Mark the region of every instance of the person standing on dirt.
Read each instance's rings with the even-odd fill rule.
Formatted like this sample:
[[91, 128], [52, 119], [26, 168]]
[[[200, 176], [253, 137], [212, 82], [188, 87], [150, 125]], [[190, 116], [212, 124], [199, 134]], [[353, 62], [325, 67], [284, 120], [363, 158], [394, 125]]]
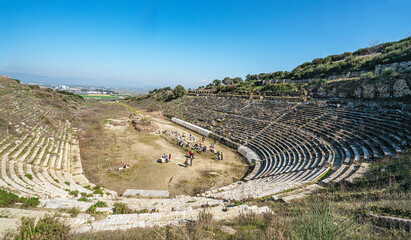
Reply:
[[169, 162], [171, 162], [171, 152], [169, 155]]
[[184, 163], [185, 167], [189, 166], [188, 165], [188, 157], [187, 155]]
[[190, 166], [192, 166], [194, 155], [194, 154], [191, 150], [190, 152]]
[[220, 159], [223, 160], [223, 152], [221, 152], [220, 155]]
[[217, 153], [218, 160], [220, 160], [220, 152], [218, 150]]

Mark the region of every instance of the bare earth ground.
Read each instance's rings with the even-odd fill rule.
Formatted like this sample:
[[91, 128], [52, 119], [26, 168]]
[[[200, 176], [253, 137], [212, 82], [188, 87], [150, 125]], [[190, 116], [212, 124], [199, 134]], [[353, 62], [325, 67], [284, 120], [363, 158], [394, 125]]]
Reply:
[[[218, 161], [214, 155], [209, 152], [196, 155], [192, 166], [184, 167], [187, 151], [171, 141], [169, 137], [162, 134], [137, 132], [131, 125], [128, 117], [104, 120], [104, 127], [99, 134], [111, 141], [104, 141], [103, 146], [88, 146], [89, 150], [98, 151], [98, 155], [102, 156], [93, 161], [83, 165], [86, 175], [93, 183], [98, 184], [122, 194], [127, 189], [168, 190], [172, 196], [183, 194], [195, 194], [200, 193], [214, 186], [219, 187], [240, 179], [247, 170], [247, 166], [239, 155], [231, 149], [219, 143], [215, 145], [216, 150], [224, 151], [224, 161]], [[198, 140], [201, 136], [173, 123], [159, 113], [148, 113], [140, 111], [135, 114], [143, 114], [150, 118], [155, 127], [161, 130], [174, 130], [193, 134]], [[157, 160], [164, 154], [172, 154], [171, 163], [157, 163]], [[117, 169], [125, 164], [129, 164], [131, 168], [121, 171]], [[210, 146], [215, 140], [206, 139], [206, 146]]]

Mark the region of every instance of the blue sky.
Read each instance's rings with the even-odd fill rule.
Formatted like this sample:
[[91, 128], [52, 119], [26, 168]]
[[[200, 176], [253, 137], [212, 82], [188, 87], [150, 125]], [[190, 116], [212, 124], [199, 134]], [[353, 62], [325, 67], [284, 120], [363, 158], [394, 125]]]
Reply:
[[85, 0], [58, 1], [36, 1], [0, 0], [0, 71], [27, 73], [55, 77], [94, 79], [145, 87], [172, 86], [182, 84], [187, 87], [195, 87], [206, 84], [217, 78], [232, 77], [282, 70], [291, 70], [297, 65], [315, 58], [350, 51], [369, 46], [371, 42], [395, 41], [411, 35], [411, 0], [367, 1], [336, 0], [332, 1], [211, 1], [123, 1]]

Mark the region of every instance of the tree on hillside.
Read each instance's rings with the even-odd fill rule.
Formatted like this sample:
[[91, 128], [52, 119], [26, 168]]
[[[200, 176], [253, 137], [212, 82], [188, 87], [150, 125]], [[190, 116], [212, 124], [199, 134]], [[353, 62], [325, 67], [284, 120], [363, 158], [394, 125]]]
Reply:
[[209, 83], [206, 87], [206, 89], [210, 89], [214, 87], [214, 84], [213, 83]]
[[233, 83], [233, 79], [232, 79], [229, 77], [225, 77], [222, 81], [223, 84], [225, 85], [229, 85]]
[[177, 85], [173, 90], [174, 97], [177, 98], [183, 97], [183, 96], [187, 94], [187, 92], [185, 88], [181, 85]]
[[154, 89], [150, 91], [149, 90], [149, 94], [159, 93], [158, 92], [159, 90], [158, 89]]
[[246, 77], [246, 80], [244, 81], [248, 81], [259, 80], [259, 76], [254, 74], [255, 75], [250, 75], [249, 73]]
[[243, 79], [240, 77], [236, 77], [232, 79], [233, 81], [233, 83], [239, 83], [243, 82]]
[[161, 89], [159, 90], [163, 92], [169, 91], [172, 91], [171, 87], [169, 86], [167, 87], [165, 87]]
[[215, 79], [213, 82], [214, 85], [216, 86], [220, 86], [222, 82], [222, 81], [218, 79]]

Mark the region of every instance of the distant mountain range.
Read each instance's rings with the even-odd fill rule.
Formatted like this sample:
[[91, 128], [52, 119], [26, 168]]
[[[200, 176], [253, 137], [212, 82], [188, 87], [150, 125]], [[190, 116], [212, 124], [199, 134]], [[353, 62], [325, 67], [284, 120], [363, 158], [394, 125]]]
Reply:
[[130, 90], [138, 92], [148, 92], [151, 88], [147, 86], [140, 86], [136, 87], [137, 84], [132, 82], [120, 80], [116, 80], [104, 79], [103, 80], [84, 78], [56, 77], [52, 77], [40, 75], [12, 72], [0, 71], [0, 75], [2, 75], [17, 79], [25, 83], [30, 83], [40, 85], [58, 85], [79, 86], [88, 87], [103, 88], [125, 90]]

